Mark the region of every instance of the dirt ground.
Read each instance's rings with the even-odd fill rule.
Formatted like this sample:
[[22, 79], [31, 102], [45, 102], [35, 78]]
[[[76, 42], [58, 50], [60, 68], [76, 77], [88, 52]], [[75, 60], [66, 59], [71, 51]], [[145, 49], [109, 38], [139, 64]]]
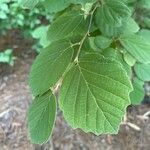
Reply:
[[133, 106], [128, 108], [127, 118], [125, 122], [121, 125], [120, 130], [118, 135], [106, 135], [96, 136], [92, 134], [86, 134], [79, 130], [74, 130], [70, 128], [64, 120], [61, 112], [59, 110], [58, 113], [55, 128], [51, 140], [46, 144], [42, 146], [34, 145], [30, 142], [27, 132], [27, 110], [32, 99], [28, 84], [28, 75], [32, 62], [35, 57], [35, 53], [30, 49], [30, 43], [26, 43], [18, 36], [17, 43], [13, 41], [13, 37], [12, 33], [10, 37], [9, 35], [6, 40], [0, 38], [0, 49], [5, 47], [9, 47], [9, 45], [13, 45], [15, 50], [13, 54], [17, 57], [14, 68], [7, 65], [0, 65], [0, 150], [150, 150], [150, 121], [149, 114], [145, 114], [150, 111], [150, 106], [149, 104], [133, 107]]

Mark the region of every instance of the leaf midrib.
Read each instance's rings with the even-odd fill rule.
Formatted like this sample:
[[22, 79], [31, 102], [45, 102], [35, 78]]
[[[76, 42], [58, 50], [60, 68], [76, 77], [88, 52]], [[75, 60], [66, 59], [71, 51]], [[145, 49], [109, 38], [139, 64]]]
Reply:
[[88, 90], [91, 94], [97, 107], [97, 109], [99, 109], [102, 113], [105, 118], [105, 122], [106, 120], [110, 125], [115, 132], [115, 129], [112, 124], [111, 124], [109, 120], [103, 111], [99, 106], [95, 97], [89, 87], [88, 83], [85, 78], [81, 70], [81, 68], [78, 63], [79, 72], [81, 73], [81, 74], [83, 78], [83, 79], [85, 82]]

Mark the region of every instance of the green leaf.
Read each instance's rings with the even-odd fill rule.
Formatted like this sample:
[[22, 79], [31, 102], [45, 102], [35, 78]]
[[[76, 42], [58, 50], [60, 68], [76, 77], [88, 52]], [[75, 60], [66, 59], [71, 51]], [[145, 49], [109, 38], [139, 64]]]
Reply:
[[140, 0], [139, 3], [139, 5], [145, 8], [150, 9], [150, 1], [148, 0]]
[[127, 22], [126, 27], [123, 33], [125, 34], [129, 34], [138, 32], [140, 28], [138, 24], [136, 23], [134, 19], [130, 17], [130, 19], [129, 17]]
[[30, 135], [32, 142], [38, 144], [42, 144], [48, 141], [52, 132], [55, 120], [56, 112], [56, 102], [55, 98], [52, 93], [51, 91], [48, 92], [40, 96], [36, 97], [32, 104], [31, 105], [29, 109], [28, 120]]
[[88, 49], [91, 50], [92, 49], [94, 51], [101, 51], [97, 46], [95, 43], [95, 37], [89, 37], [88, 40], [90, 48]]
[[144, 25], [148, 28], [150, 28], [150, 18], [148, 17], [144, 17], [143, 20]]
[[96, 36], [95, 39], [95, 43], [97, 46], [98, 47], [101, 49], [105, 49], [109, 47], [112, 42], [112, 39], [110, 39], [104, 36]]
[[142, 39], [143, 37], [145, 41], [149, 42], [150, 36], [150, 30], [146, 29], [141, 29], [138, 33], [141, 37], [142, 35]]
[[126, 63], [130, 66], [134, 66], [136, 62], [136, 59], [132, 57], [129, 53], [126, 52], [124, 55], [124, 59]]
[[[123, 34], [123, 33], [126, 28], [126, 27], [128, 20], [129, 16], [130, 18], [131, 13], [128, 7], [122, 2], [118, 0], [112, 1], [113, 0], [108, 0], [97, 9], [95, 16], [95, 19], [94, 17], [97, 27], [99, 28], [103, 35], [110, 37], [116, 37], [121, 34]], [[114, 4], [115, 2], [115, 6]]]
[[146, 63], [144, 64], [150, 63], [150, 43], [149, 43], [142, 38], [141, 36], [137, 35], [128, 35], [126, 36], [122, 36], [120, 39], [120, 41], [124, 48], [137, 60], [142, 63]]
[[97, 1], [98, 0], [72, 0], [72, 3], [79, 4], [80, 4], [93, 3]]
[[67, 74], [64, 79], [60, 92], [60, 107], [64, 114], [65, 118], [73, 128], [80, 128], [86, 132], [92, 132], [98, 135], [102, 133], [117, 133], [119, 125], [123, 116], [124, 116], [126, 107], [130, 104], [129, 95], [130, 91], [132, 91], [132, 87], [129, 79], [125, 71], [120, 64], [115, 61], [109, 60], [98, 54], [94, 53], [95, 54], [87, 54], [81, 59], [79, 59], [79, 62], [73, 66], [71, 70]]
[[112, 48], [106, 48], [108, 49], [104, 49], [101, 54], [105, 56], [103, 57], [109, 58], [107, 59], [115, 60], [119, 61], [119, 56], [118, 58], [117, 50]]
[[50, 88], [51, 87], [55, 85], [62, 75], [71, 61], [73, 54], [73, 48], [71, 48], [71, 46], [69, 42], [63, 41], [56, 41], [58, 42], [54, 42], [49, 46], [43, 50], [41, 52], [36, 59], [33, 65], [30, 73], [30, 77], [29, 81], [31, 88], [32, 92], [35, 96], [40, 95], [49, 90]]
[[122, 21], [122, 25], [118, 27], [110, 25], [111, 24], [106, 24], [105, 21], [104, 23], [102, 19], [100, 22], [100, 16], [99, 14], [95, 14], [97, 15], [95, 19], [98, 29], [99, 28], [103, 35], [110, 37], [118, 37], [118, 36], [123, 34], [127, 35], [138, 32], [139, 31], [139, 27], [137, 23], [130, 17], [126, 19], [123, 19]]
[[97, 14], [95, 15], [99, 18], [98, 19], [100, 23], [102, 21], [104, 24], [112, 26], [116, 26], [118, 27], [122, 25], [122, 20], [128, 18], [131, 14], [130, 9], [122, 2], [118, 0], [108, 0], [97, 9]]
[[48, 12], [53, 13], [55, 13], [61, 11], [66, 8], [70, 5], [70, 0], [58, 0], [60, 1], [52, 0], [44, 0], [43, 4]]
[[0, 19], [7, 19], [7, 14], [5, 12], [1, 11], [0, 14]]
[[52, 13], [56, 13], [65, 9], [72, 4], [80, 4], [85, 5], [87, 3], [93, 3], [97, 1], [95, 0], [58, 0], [60, 1], [52, 0], [44, 0], [43, 4], [48, 12]]
[[103, 55], [107, 58], [111, 59], [112, 60], [118, 61], [126, 71], [129, 77], [131, 77], [132, 73], [131, 67], [123, 60], [123, 57], [121, 53], [119, 51], [121, 50], [110, 48], [106, 48], [108, 49], [103, 50], [102, 55]]
[[7, 49], [3, 52], [0, 52], [0, 63], [8, 63], [8, 64], [13, 66], [14, 64], [15, 57], [13, 57], [13, 50], [11, 49]]
[[24, 7], [31, 9], [35, 7], [40, 1], [43, 1], [41, 0], [19, 0], [19, 3]]
[[47, 38], [47, 34], [48, 26], [39, 26], [41, 27], [37, 27], [32, 33], [32, 37], [36, 39], [39, 39], [39, 44], [43, 47], [45, 48], [46, 47], [50, 44], [50, 42]]
[[134, 68], [136, 74], [138, 78], [142, 80], [143, 81], [150, 81], [150, 64], [143, 64], [137, 63]]
[[133, 82], [133, 89], [134, 89], [130, 94], [131, 103], [134, 105], [138, 105], [141, 104], [141, 103], [144, 98], [145, 94], [144, 87], [144, 82], [143, 82], [137, 78], [135, 78]]
[[117, 37], [122, 34], [123, 34], [126, 28], [127, 22], [127, 20], [123, 20], [123, 24], [122, 25], [118, 27], [110, 25], [104, 23], [102, 19], [101, 21], [99, 20], [100, 18], [99, 14], [96, 14], [96, 16], [95, 21], [98, 28], [102, 33], [102, 35], [109, 37]]
[[67, 37], [72, 36], [76, 36], [74, 35], [85, 33], [86, 29], [87, 31], [86, 24], [86, 23], [84, 19], [84, 14], [78, 11], [72, 11], [74, 12], [67, 13], [61, 16], [54, 21], [49, 28], [48, 33], [48, 39], [51, 41], [55, 41], [61, 39], [65, 39]]

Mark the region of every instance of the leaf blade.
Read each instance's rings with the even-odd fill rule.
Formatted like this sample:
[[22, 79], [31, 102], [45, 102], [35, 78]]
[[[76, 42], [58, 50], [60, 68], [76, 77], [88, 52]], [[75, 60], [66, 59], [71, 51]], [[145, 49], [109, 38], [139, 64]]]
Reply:
[[31, 105], [29, 109], [28, 120], [29, 129], [30, 133], [31, 140], [32, 142], [37, 144], [41, 144], [46, 143], [50, 136], [51, 135], [55, 120], [56, 112], [56, 102], [55, 98], [52, 93], [51, 90], [43, 95], [35, 98], [35, 99]]
[[[65, 78], [60, 92], [60, 107], [64, 114], [65, 118], [73, 128], [80, 128], [86, 132], [92, 132], [98, 135], [102, 133], [116, 133], [118, 130], [119, 124], [125, 112], [126, 106], [130, 104], [129, 96], [129, 92], [132, 90], [131, 85], [129, 81], [125, 75], [126, 74], [120, 66], [118, 75], [126, 80], [122, 83], [117, 80], [119, 80], [117, 76], [114, 78], [112, 77], [118, 68], [118, 64], [114, 67], [114, 61], [109, 61], [101, 56], [89, 54], [87, 58], [80, 60], [79, 65], [74, 66], [69, 72]], [[107, 87], [108, 83], [114, 87], [113, 88], [108, 86]], [[111, 68], [106, 69], [107, 64]], [[111, 69], [113, 65], [114, 69], [115, 70], [111, 70]], [[124, 92], [121, 90], [124, 89]], [[102, 69], [96, 69], [101, 68]], [[118, 88], [121, 87], [121, 89]], [[115, 91], [114, 89], [115, 86]]]
[[150, 63], [150, 44], [146, 41], [141, 36], [134, 34], [136, 35], [130, 34], [132, 35], [122, 36], [120, 39], [120, 41], [123, 46], [136, 60], [142, 63], [146, 64]]
[[40, 95], [44, 93], [50, 89], [50, 87], [54, 86], [56, 83], [60, 78], [64, 72], [71, 61], [73, 55], [73, 51], [74, 51], [69, 42], [63, 40], [61, 41], [52, 43], [52, 44], [43, 50], [41, 52], [36, 59], [32, 66], [30, 73], [29, 83], [33, 94], [34, 96]]
[[78, 34], [86, 33], [84, 32], [88, 29], [86, 29], [86, 23], [84, 19], [84, 14], [79, 11], [74, 11], [70, 12], [66, 14], [64, 14], [54, 21], [50, 26], [48, 30], [48, 32], [47, 36], [50, 41], [56, 41], [62, 39], [64, 39], [68, 37], [73, 35], [74, 37], [77, 33]]

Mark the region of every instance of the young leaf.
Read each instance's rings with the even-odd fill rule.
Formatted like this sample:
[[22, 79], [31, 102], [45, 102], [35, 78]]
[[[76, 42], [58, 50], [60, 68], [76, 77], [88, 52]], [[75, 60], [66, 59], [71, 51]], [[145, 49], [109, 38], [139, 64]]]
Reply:
[[130, 54], [126, 52], [124, 55], [124, 61], [130, 66], [134, 66], [136, 62], [136, 59], [130, 55]]
[[149, 43], [142, 38], [141, 36], [132, 34], [133, 35], [122, 36], [120, 39], [120, 41], [124, 48], [137, 60], [142, 63], [146, 63], [144, 64], [150, 63], [150, 43]]
[[50, 87], [54, 86], [54, 85], [60, 78], [66, 69], [70, 62], [72, 58], [73, 54], [73, 48], [71, 48], [71, 46], [69, 42], [63, 41], [56, 41], [58, 42], [54, 42], [49, 46], [43, 50], [41, 52], [36, 59], [33, 65], [31, 70], [29, 82], [31, 87], [32, 92], [35, 96], [40, 95], [44, 93], [50, 89]]
[[53, 92], [49, 91], [48, 92], [35, 98], [35, 99], [31, 105], [29, 109], [29, 114], [28, 118], [29, 128], [31, 140], [34, 143], [38, 144], [42, 144], [48, 141], [48, 140], [50, 136], [51, 135], [55, 120], [56, 112], [56, 102], [55, 98], [52, 93]]
[[117, 133], [119, 125], [123, 116], [124, 116], [126, 107], [130, 104], [129, 93], [133, 90], [129, 79], [127, 76], [126, 72], [119, 63], [105, 58], [103, 56], [93, 53], [95, 54], [87, 54], [81, 59], [79, 59], [79, 62], [73, 66], [71, 70], [67, 74], [64, 79], [60, 92], [60, 107], [63, 112], [66, 119], [73, 128], [80, 128], [87, 132], [92, 132], [98, 135], [102, 133]]

